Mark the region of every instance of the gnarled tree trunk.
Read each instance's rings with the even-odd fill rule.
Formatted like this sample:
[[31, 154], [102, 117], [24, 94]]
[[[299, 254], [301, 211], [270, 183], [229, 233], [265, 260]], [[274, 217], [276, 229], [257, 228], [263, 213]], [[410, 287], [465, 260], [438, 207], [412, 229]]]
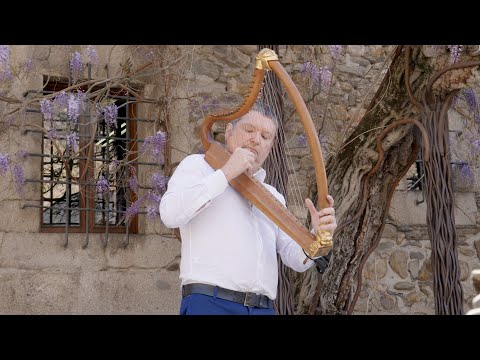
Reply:
[[[399, 46], [395, 53], [389, 70], [362, 120], [348, 139], [340, 152], [328, 161], [327, 168], [329, 191], [336, 201], [337, 221], [341, 223], [354, 217], [358, 212], [363, 198], [367, 197], [367, 204], [358, 218], [347, 226], [340, 232], [335, 234], [333, 253], [330, 265], [323, 277], [317, 313], [329, 314], [352, 313], [353, 307], [352, 296], [357, 287], [358, 271], [380, 240], [389, 206], [396, 186], [416, 159], [418, 144], [413, 126], [399, 126], [392, 130], [382, 142], [385, 158], [379, 170], [370, 178], [367, 193], [363, 195], [362, 190], [366, 175], [376, 163], [378, 156], [375, 146], [376, 138], [383, 128], [396, 121], [406, 118], [419, 118], [405, 88], [405, 50]], [[410, 73], [415, 75], [410, 84], [414, 94], [422, 92], [431, 74], [431, 58], [425, 58], [419, 48], [414, 46], [412, 59], [410, 62]], [[318, 282], [318, 275], [315, 270], [311, 270], [302, 278], [297, 313], [307, 313]]]

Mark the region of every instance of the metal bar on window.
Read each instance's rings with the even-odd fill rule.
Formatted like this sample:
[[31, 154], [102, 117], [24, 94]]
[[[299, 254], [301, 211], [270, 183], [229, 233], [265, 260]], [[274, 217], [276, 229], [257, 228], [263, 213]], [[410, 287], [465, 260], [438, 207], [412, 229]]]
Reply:
[[[25, 204], [27, 203], [21, 205], [22, 208], [50, 208], [56, 210], [62, 210], [66, 209], [73, 210], [86, 211], [90, 211], [107, 212], [107, 209], [97, 209], [86, 207], [88, 208], [72, 207], [65, 207], [67, 208], [60, 207], [40, 205], [32, 204]], [[122, 213], [122, 214], [126, 213], [126, 210], [110, 210], [110, 212]], [[141, 211], [137, 213], [140, 214], [147, 214], [147, 212], [146, 211], [142, 212]]]
[[[71, 187], [69, 186], [71, 185], [69, 172], [70, 168], [65, 166], [65, 180], [66, 178], [65, 185], [65, 208], [64, 213], [66, 217], [65, 222], [64, 245], [65, 249], [68, 245], [68, 228], [70, 224], [71, 205], [70, 196]], [[68, 145], [66, 149], [66, 154], [65, 161], [68, 165], [69, 161], [69, 155], [70, 151], [68, 147]]]
[[[90, 106], [87, 101], [86, 114], [88, 116], [82, 116], [83, 129], [87, 137], [91, 136], [90, 131], [90, 127], [91, 125], [89, 121], [86, 120], [90, 118]], [[85, 239], [82, 245], [82, 249], [84, 249], [88, 246], [89, 242], [89, 219], [90, 215], [89, 210], [85, 210], [84, 216], [85, 220]], [[85, 188], [85, 192], [84, 203], [87, 208], [89, 208], [88, 204], [89, 198], [89, 191], [90, 186], [87, 184]], [[85, 169], [85, 175], [86, 179], [90, 179], [89, 162], [87, 161], [85, 163], [86, 168]], [[91, 65], [89, 62], [88, 67], [88, 79], [91, 80]], [[88, 156], [86, 155], [85, 160], [88, 160]], [[84, 150], [86, 150], [88, 155], [88, 148]]]
[[[54, 178], [54, 170], [53, 172], [54, 166], [53, 157], [51, 157], [50, 164], [50, 178], [52, 182]], [[50, 223], [53, 223], [53, 212], [50, 208], [49, 215]], [[53, 188], [51, 185], [50, 190], [50, 198], [53, 199], [54, 199], [53, 192]], [[50, 151], [52, 155], [53, 153], [53, 144], [54, 143], [50, 142]], [[42, 167], [42, 172], [43, 170], [43, 165]], [[43, 179], [43, 175], [42, 173], [42, 177]], [[42, 221], [43, 223], [43, 219], [42, 217]]]
[[422, 194], [422, 198], [419, 202], [419, 200], [415, 200], [415, 203], [417, 206], [425, 201], [425, 187], [424, 174], [423, 155], [423, 151], [421, 145], [419, 148], [418, 158], [416, 161], [418, 165], [418, 177], [419, 177]]
[[[34, 90], [27, 90], [21, 95], [24, 97], [28, 96], [31, 93], [46, 95], [56, 93], [60, 91], [40, 90], [42, 91]], [[112, 95], [111, 98], [127, 99], [131, 99], [133, 97], [126, 95], [128, 96], [116, 95]], [[143, 98], [146, 101], [150, 101], [157, 102], [158, 100], [159, 99]]]
[[[59, 180], [45, 180], [29, 179], [25, 179], [25, 182], [38, 183], [45, 183], [64, 184], [72, 184], [72, 182], [63, 181]], [[85, 185], [90, 186], [92, 182], [87, 181], [85, 182], [75, 182], [76, 185]], [[153, 190], [154, 188], [150, 186], [143, 186], [139, 184], [138, 187], [142, 189], [148, 189]], [[110, 185], [110, 187], [118, 188], [117, 187], [119, 186], [115, 185]]]
[[[106, 248], [108, 241], [109, 229], [110, 211], [110, 191], [109, 170], [109, 166], [106, 167], [105, 175], [108, 185], [108, 190], [106, 193], [106, 202], [103, 195], [102, 194], [103, 201], [104, 199], [103, 203], [106, 204], [107, 210], [105, 221], [105, 237], [103, 241], [103, 247]], [[106, 159], [108, 163], [110, 159], [110, 147], [109, 136], [107, 135], [106, 155]], [[107, 134], [111, 133], [110, 132], [110, 128], [109, 123], [110, 122], [106, 121]]]
[[[57, 158], [61, 159], [62, 157], [57, 155], [53, 155], [51, 156], [47, 154], [35, 153], [27, 153], [28, 156], [44, 157], [48, 157]], [[77, 157], [71, 157], [71, 159], [87, 160], [87, 159], [95, 161], [106, 161], [106, 159], [102, 158], [95, 158], [83, 157], [79, 156]], [[158, 163], [148, 162], [132, 161], [134, 162], [129, 162], [129, 164], [148, 165], [154, 166], [158, 166]], [[116, 160], [112, 160], [110, 161], [114, 161]]]
[[[152, 123], [156, 121], [151, 119], [136, 118], [135, 121], [141, 122], [145, 122]], [[29, 113], [41, 113], [41, 111], [36, 109], [26, 109], [26, 112]], [[59, 119], [54, 121], [58, 122], [66, 122], [69, 120], [65, 120]], [[126, 120], [128, 118], [126, 117], [120, 117], [119, 115], [118, 119], [122, 120]], [[85, 115], [85, 117], [90, 118], [90, 115]]]
[[[126, 227], [126, 233], [125, 238], [122, 245], [125, 249], [128, 246], [129, 242], [129, 234], [130, 220], [128, 216], [126, 216], [126, 221], [125, 219]], [[125, 133], [126, 138], [130, 138], [129, 125], [130, 118], [128, 108], [126, 110], [126, 135]], [[128, 188], [125, 183], [125, 191], [126, 207], [127, 209], [130, 199], [130, 192]], [[127, 152], [126, 156], [128, 156], [128, 151], [130, 151], [130, 147], [131, 146], [127, 145]], [[128, 97], [127, 100], [128, 102]], [[128, 157], [127, 160], [128, 162]]]
[[[146, 140], [142, 139], [133, 139], [127, 138], [129, 139], [116, 137], [106, 136], [94, 136], [94, 139], [106, 139], [111, 140], [109, 139], [116, 140], [122, 140], [126, 141], [139, 142], [143, 143]], [[44, 134], [44, 132], [40, 130], [32, 129], [26, 129], [23, 131], [24, 135], [30, 132], [36, 133], [40, 133]], [[58, 135], [56, 139], [64, 139], [67, 137], [62, 135]], [[84, 135], [78, 134], [77, 136], [80, 138], [91, 138]]]

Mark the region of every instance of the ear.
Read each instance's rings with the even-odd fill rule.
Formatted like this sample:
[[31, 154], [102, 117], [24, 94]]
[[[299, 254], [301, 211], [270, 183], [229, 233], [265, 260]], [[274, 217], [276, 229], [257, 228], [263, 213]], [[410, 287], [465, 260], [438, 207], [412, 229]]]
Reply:
[[226, 139], [230, 137], [232, 134], [233, 129], [233, 125], [230, 123], [228, 123], [226, 127], [225, 136]]

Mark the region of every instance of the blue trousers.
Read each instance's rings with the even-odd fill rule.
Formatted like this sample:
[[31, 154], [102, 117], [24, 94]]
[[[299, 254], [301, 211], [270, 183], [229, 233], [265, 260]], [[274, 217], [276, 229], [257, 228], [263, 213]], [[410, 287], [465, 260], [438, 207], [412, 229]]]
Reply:
[[182, 298], [180, 310], [180, 315], [275, 315], [275, 310], [272, 308], [267, 308], [247, 307], [240, 303], [230, 301], [211, 296], [199, 294], [191, 294]]

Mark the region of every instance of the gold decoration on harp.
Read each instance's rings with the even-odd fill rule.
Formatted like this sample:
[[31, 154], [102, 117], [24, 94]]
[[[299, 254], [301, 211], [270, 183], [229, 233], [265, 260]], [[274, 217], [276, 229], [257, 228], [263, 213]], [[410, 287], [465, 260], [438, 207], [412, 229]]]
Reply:
[[333, 237], [331, 232], [327, 230], [320, 230], [322, 231], [317, 231], [316, 236], [316, 240], [311, 243], [310, 246], [310, 250], [315, 253], [318, 249], [327, 247], [331, 247], [333, 244]]
[[277, 61], [279, 60], [277, 55], [272, 49], [264, 48], [257, 55], [255, 59], [256, 62], [255, 67], [256, 69], [265, 70], [271, 70], [271, 69], [268, 63], [270, 61]]

